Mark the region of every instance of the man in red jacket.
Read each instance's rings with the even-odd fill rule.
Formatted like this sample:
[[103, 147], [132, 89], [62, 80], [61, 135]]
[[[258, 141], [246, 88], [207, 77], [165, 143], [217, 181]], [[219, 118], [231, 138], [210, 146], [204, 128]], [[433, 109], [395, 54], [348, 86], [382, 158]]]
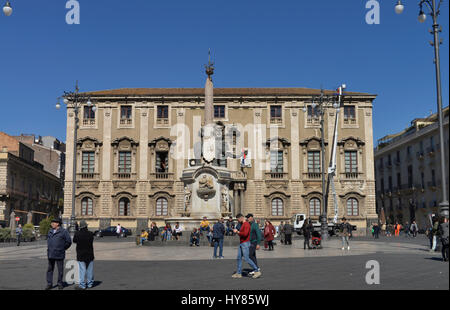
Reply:
[[234, 229], [234, 233], [238, 234], [240, 238], [240, 245], [238, 250], [237, 265], [237, 272], [231, 277], [236, 278], [242, 278], [242, 257], [253, 269], [253, 274], [252, 278], [256, 279], [261, 277], [261, 273], [258, 268], [255, 264], [249, 257], [249, 250], [251, 245], [250, 240], [251, 231], [251, 227], [250, 223], [244, 220], [244, 216], [242, 214], [238, 214], [236, 217], [240, 225], [240, 230]]

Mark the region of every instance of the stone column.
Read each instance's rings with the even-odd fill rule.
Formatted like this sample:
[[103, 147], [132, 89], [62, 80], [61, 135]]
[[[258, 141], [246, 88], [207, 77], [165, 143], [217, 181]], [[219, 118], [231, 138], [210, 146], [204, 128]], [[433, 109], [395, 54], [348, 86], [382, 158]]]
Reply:
[[208, 125], [213, 123], [214, 117], [214, 113], [213, 92], [213, 84], [212, 79], [210, 75], [208, 75], [205, 85], [205, 125]]
[[15, 219], [16, 215], [14, 211], [12, 211], [10, 215], [10, 222], [11, 236], [14, 237], [15, 237], [16, 222]]

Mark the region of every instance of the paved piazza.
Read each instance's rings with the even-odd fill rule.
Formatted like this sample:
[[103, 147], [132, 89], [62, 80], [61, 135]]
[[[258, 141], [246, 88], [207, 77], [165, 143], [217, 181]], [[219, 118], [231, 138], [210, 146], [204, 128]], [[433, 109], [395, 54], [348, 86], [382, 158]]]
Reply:
[[[103, 238], [95, 242], [95, 269], [96, 289], [278, 289], [359, 289], [449, 289], [449, 265], [440, 261], [440, 253], [430, 253], [427, 249], [428, 240], [423, 237], [413, 240], [401, 238], [395, 239], [382, 239], [375, 241], [368, 238], [357, 238], [351, 241], [351, 251], [341, 251], [339, 239], [334, 238], [327, 242], [322, 250], [303, 251], [303, 239], [295, 239], [292, 247], [277, 245], [274, 252], [258, 251], [259, 264], [263, 272], [263, 278], [256, 280], [245, 278], [240, 280], [230, 279], [235, 269], [236, 247], [224, 247], [225, 260], [211, 260], [212, 248], [206, 247], [191, 248], [187, 246], [137, 247], [131, 238], [122, 240], [114, 238]], [[41, 289], [45, 286], [46, 254], [45, 243], [17, 247], [13, 246], [0, 248], [0, 289]], [[380, 285], [368, 285], [365, 280], [367, 271], [366, 263], [371, 260], [377, 260], [380, 265]], [[67, 254], [67, 260], [75, 259], [75, 247], [71, 247]], [[65, 289], [72, 290], [74, 286], [70, 285]]]

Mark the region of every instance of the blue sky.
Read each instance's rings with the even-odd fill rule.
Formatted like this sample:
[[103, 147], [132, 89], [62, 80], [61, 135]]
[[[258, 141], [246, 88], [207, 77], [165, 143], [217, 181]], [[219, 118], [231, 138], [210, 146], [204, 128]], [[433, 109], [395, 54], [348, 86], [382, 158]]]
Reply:
[[[381, 0], [381, 25], [369, 25], [365, 23], [366, 0], [317, 0], [313, 1], [285, 0], [190, 0], [81, 0], [81, 25], [69, 25], [65, 24], [66, 0], [42, 0], [38, 1], [10, 0], [15, 11], [11, 17], [0, 16], [0, 26], [3, 36], [0, 51], [3, 66], [0, 70], [0, 130], [10, 134], [33, 133], [40, 135], [53, 135], [65, 141], [65, 113], [54, 109], [56, 98], [66, 90], [72, 90], [78, 78], [82, 91], [130, 87], [204, 87], [203, 65], [207, 60], [208, 47], [212, 49], [216, 64], [215, 87], [302, 87], [334, 89], [344, 81], [350, 91], [360, 91], [378, 94], [374, 109], [374, 139], [405, 128], [413, 118], [426, 116], [436, 109], [435, 76], [433, 62], [433, 49], [427, 42], [433, 38], [427, 31], [431, 26], [430, 19], [423, 25], [417, 21], [419, 0], [406, 0], [404, 15], [394, 14], [395, 0]], [[448, 105], [449, 89], [448, 2], [444, 2], [440, 22], [443, 27], [441, 52], [443, 96], [444, 107]]]

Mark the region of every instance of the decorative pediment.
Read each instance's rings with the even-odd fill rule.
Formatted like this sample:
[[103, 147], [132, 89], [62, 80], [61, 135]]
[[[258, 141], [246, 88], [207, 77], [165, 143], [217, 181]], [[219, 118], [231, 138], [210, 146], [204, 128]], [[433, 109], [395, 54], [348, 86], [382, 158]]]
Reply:
[[76, 194], [77, 199], [78, 198], [83, 196], [87, 197], [96, 198], [100, 198], [101, 196], [102, 195], [98, 195], [88, 191], [83, 191]]
[[318, 191], [313, 191], [300, 195], [304, 198], [308, 199], [314, 197], [321, 197], [322, 199], [322, 193]]
[[[300, 144], [301, 146], [308, 147], [316, 147], [314, 146], [320, 147], [321, 143], [321, 138], [315, 136], [311, 136], [313, 137], [310, 137], [301, 141]], [[325, 146], [326, 145], [328, 145], [328, 143], [326, 139], [324, 141]]]
[[172, 194], [168, 192], [163, 191], [159, 191], [153, 194], [149, 194], [150, 199], [151, 198], [154, 198], [158, 196], [164, 196], [173, 198], [177, 195], [173, 194]]
[[339, 195], [340, 198], [347, 199], [351, 197], [357, 196], [355, 197], [363, 198], [367, 196], [362, 193], [354, 191], [351, 192], [348, 192], [344, 194]]
[[122, 191], [115, 194], [116, 195], [111, 195], [111, 197], [115, 198], [123, 196], [123, 197], [136, 198], [137, 196], [138, 195], [134, 195], [126, 191]]
[[129, 145], [132, 147], [136, 147], [140, 144], [139, 143], [135, 141], [131, 138], [127, 137], [124, 136], [124, 137], [114, 139], [111, 144], [113, 147], [117, 147], [120, 145]]
[[168, 150], [173, 142], [168, 138], [164, 137], [161, 136], [161, 137], [156, 138], [149, 142], [148, 146], [150, 147], [159, 148], [157, 147], [167, 148], [167, 150]]
[[102, 142], [95, 138], [88, 136], [87, 136], [77, 140], [77, 146], [80, 147], [84, 146], [89, 148], [89, 147], [93, 148], [95, 147], [102, 146]]
[[365, 145], [365, 142], [359, 138], [357, 137], [350, 136], [345, 138], [344, 138], [339, 141], [338, 140], [338, 145], [341, 146], [343, 146], [354, 147], [356, 143], [357, 148]]
[[275, 191], [277, 192], [273, 192], [269, 194], [264, 195], [264, 197], [268, 198], [275, 197], [273, 198], [277, 197], [280, 197], [289, 198], [292, 196], [280, 191]]
[[269, 139], [265, 142], [265, 146], [268, 147], [270, 147], [275, 144], [278, 146], [276, 147], [280, 149], [284, 148], [289, 147], [291, 144], [289, 140], [285, 138], [278, 137], [274, 137]]

